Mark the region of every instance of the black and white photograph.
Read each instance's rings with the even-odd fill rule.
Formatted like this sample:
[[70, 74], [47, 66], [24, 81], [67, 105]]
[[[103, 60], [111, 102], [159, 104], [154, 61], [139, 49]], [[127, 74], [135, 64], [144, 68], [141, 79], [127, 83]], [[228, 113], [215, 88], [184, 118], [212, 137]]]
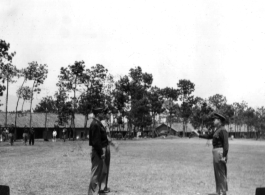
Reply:
[[0, 5], [0, 195], [265, 195], [265, 9], [265, 1], [237, 0], [233, 1], [201, 0], [174, 1], [142, 0], [128, 1], [116, 0], [112, 1], [104, 0], [97, 1], [85, 0], [1, 0]]

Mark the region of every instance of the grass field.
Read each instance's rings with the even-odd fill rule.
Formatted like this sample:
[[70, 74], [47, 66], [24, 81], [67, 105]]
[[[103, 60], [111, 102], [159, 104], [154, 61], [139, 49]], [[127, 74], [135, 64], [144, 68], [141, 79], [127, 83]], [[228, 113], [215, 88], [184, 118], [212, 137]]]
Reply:
[[[215, 193], [215, 185], [211, 151], [212, 147], [206, 145], [206, 140], [196, 138], [190, 139], [179, 139], [155, 139], [124, 141], [118, 141], [120, 145], [120, 150], [117, 154], [112, 147], [111, 152], [111, 163], [109, 185], [111, 192], [109, 195], [137, 195], [141, 194], [152, 195], [174, 195], [207, 195]], [[90, 159], [90, 148], [87, 141], [68, 141], [64, 143], [58, 140], [56, 143], [37, 140], [34, 146], [24, 146], [22, 142], [16, 142], [13, 147], [9, 146], [7, 142], [0, 143], [0, 185], [9, 185], [11, 190], [11, 195], [86, 195], [90, 177], [90, 170], [91, 166]], [[230, 146], [228, 164], [228, 179], [229, 195], [254, 195], [256, 187], [265, 186], [265, 157], [264, 153], [265, 141], [243, 140], [232, 140]]]

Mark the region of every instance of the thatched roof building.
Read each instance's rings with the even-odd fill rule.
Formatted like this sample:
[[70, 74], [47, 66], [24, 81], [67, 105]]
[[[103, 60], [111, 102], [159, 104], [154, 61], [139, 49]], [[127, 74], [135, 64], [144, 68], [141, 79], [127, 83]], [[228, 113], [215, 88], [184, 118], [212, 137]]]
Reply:
[[[45, 127], [45, 113], [32, 113], [32, 127], [38, 128], [42, 128]], [[29, 126], [30, 122], [30, 113], [22, 113], [24, 114], [18, 113], [17, 122], [17, 127], [24, 127], [25, 125]], [[57, 119], [58, 121], [57, 114], [52, 113], [48, 113], [47, 116], [47, 121], [46, 126], [47, 128], [51, 128], [54, 127], [54, 124], [57, 124]], [[84, 127], [85, 117], [84, 115], [80, 114], [75, 114], [75, 127], [80, 128]], [[15, 113], [8, 113], [7, 116], [7, 124], [14, 124], [15, 122]], [[0, 125], [4, 126], [5, 122], [5, 114], [6, 113], [2, 112], [0, 114]], [[69, 119], [68, 125], [70, 125], [70, 121]]]

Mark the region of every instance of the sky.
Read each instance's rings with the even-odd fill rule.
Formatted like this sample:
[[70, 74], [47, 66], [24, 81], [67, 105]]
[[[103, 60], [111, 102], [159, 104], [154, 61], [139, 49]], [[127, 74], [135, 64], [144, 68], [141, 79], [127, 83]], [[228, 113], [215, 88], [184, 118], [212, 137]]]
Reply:
[[[74, 62], [84, 60], [87, 68], [99, 64], [104, 65], [115, 78], [128, 74], [130, 69], [140, 65], [144, 72], [153, 74], [153, 85], [161, 88], [168, 87], [177, 88], [177, 84], [180, 79], [188, 79], [196, 85], [194, 95], [204, 98], [217, 94], [224, 95], [229, 103], [246, 101], [253, 108], [265, 106], [265, 65], [265, 24], [265, 2], [260, 0], [253, 1], [239, 0], [230, 1], [204, 0], [171, 1], [141, 0], [128, 1], [52, 0], [0, 0], [0, 38], [10, 43], [10, 51], [16, 51], [16, 55], [13, 60], [13, 64], [20, 68], [26, 67], [29, 62], [36, 61], [40, 64], [47, 64], [49, 71], [48, 77], [42, 87], [42, 93], [34, 98], [34, 106], [43, 96], [53, 95], [56, 90], [57, 79], [61, 67], [66, 67]], [[17, 83], [11, 84], [9, 105], [9, 110], [15, 110], [16, 91], [23, 81], [19, 79]], [[1, 97], [1, 102], [5, 103], [5, 97]], [[29, 81], [26, 85], [32, 85]]]

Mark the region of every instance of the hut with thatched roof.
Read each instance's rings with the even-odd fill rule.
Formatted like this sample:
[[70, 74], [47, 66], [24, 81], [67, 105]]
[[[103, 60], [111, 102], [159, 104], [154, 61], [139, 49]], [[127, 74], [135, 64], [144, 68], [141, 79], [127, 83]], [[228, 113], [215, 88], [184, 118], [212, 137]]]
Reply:
[[[58, 121], [57, 114], [52, 113], [48, 113], [47, 116], [47, 121], [46, 118], [46, 113], [32, 113], [32, 121], [31, 128], [32, 126], [35, 130], [35, 137], [38, 139], [42, 138], [47, 137], [48, 139], [52, 137], [52, 132], [54, 129], [54, 124], [58, 124], [57, 119]], [[24, 126], [30, 127], [30, 113], [18, 113], [17, 121], [16, 122], [17, 130], [16, 139], [22, 139], [23, 131]], [[75, 121], [76, 137], [79, 138], [84, 138], [85, 134], [85, 133], [88, 129], [89, 128], [84, 128], [85, 124], [85, 116], [81, 114], [75, 114]], [[7, 123], [8, 125], [13, 124], [15, 124], [15, 113], [8, 113], [7, 116]], [[5, 114], [7, 113], [1, 112], [0, 115], [0, 124], [3, 128], [5, 124]], [[58, 138], [61, 138], [62, 134], [62, 127], [58, 130], [57, 134]], [[66, 124], [66, 129], [70, 129], [70, 119], [67, 126]], [[87, 121], [87, 127], [91, 126], [90, 125], [90, 121], [91, 120]], [[67, 136], [69, 137], [70, 136], [69, 131], [68, 132]]]

